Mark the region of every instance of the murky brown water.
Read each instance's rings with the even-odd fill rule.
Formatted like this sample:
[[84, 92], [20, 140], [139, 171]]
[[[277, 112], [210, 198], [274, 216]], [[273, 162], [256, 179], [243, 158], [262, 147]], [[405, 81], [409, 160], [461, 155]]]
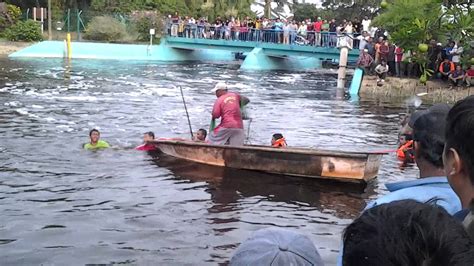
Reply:
[[[249, 141], [254, 144], [268, 144], [272, 133], [282, 132], [291, 146], [368, 150], [395, 148], [400, 113], [406, 112], [404, 103], [389, 103], [372, 100], [358, 101], [337, 98], [335, 75], [312, 72], [293, 73], [273, 72], [242, 72], [235, 66], [199, 64], [169, 65], [107, 61], [74, 61], [70, 66], [59, 60], [11, 60], [3, 58], [0, 62], [0, 263], [10, 265], [52, 264], [61, 265], [116, 262], [138, 264], [215, 264], [227, 262], [238, 244], [256, 230], [269, 226], [287, 227], [305, 233], [312, 239], [328, 265], [334, 264], [339, 246], [341, 231], [364, 206], [366, 201], [384, 192], [383, 183], [417, 176], [415, 168], [400, 169], [393, 154], [384, 157], [379, 178], [365, 189], [338, 184], [211, 167], [180, 161], [165, 156], [155, 157], [132, 149], [140, 143], [143, 132], [153, 130], [157, 136], [188, 136], [187, 122], [177, 86], [183, 87], [194, 128], [208, 127], [211, 107], [215, 97], [209, 91], [215, 82], [223, 80], [235, 85], [237, 90], [251, 99], [250, 112], [253, 118]], [[81, 145], [88, 141], [88, 129], [100, 128], [103, 138], [113, 145], [113, 149], [97, 152], [82, 151]]]

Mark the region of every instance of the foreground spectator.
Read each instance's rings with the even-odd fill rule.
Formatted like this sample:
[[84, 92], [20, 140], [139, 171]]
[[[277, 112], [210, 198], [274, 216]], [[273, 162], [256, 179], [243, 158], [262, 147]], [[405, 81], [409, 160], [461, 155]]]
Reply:
[[449, 183], [460, 199], [464, 210], [454, 216], [465, 222], [464, 224], [471, 238], [474, 239], [474, 140], [474, 96], [469, 96], [455, 104], [449, 113], [447, 118], [446, 135], [446, 143], [443, 156], [445, 172], [448, 177]]
[[308, 265], [317, 266], [324, 265], [316, 248], [308, 237], [292, 231], [278, 228], [266, 228], [254, 232], [251, 237], [241, 244], [229, 262], [231, 266], [249, 265], [268, 266]]
[[417, 179], [386, 184], [387, 189], [391, 192], [368, 204], [366, 209], [382, 204], [394, 201], [406, 199], [413, 199], [422, 202], [426, 202], [436, 198], [435, 204], [444, 208], [448, 213], [453, 214], [461, 210], [461, 204], [457, 196], [450, 186], [444, 171], [442, 156], [445, 143], [445, 136], [446, 118], [450, 108], [447, 104], [437, 104], [425, 111], [417, 111], [412, 115], [407, 125], [413, 129], [414, 152], [415, 161], [419, 169], [420, 179]]
[[440, 207], [422, 203], [412, 200], [403, 200], [377, 206], [366, 211], [345, 229], [343, 237], [344, 246], [343, 255], [343, 265], [347, 266], [358, 265], [362, 266], [403, 265], [471, 265], [474, 260], [474, 246], [461, 224]]

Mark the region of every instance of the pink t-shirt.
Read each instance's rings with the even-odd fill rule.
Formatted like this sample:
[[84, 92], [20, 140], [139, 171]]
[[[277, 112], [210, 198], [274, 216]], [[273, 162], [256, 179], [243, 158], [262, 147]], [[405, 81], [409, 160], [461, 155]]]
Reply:
[[321, 32], [321, 30], [323, 23], [322, 21], [316, 21], [318, 22], [314, 22], [314, 30], [317, 32]]
[[152, 144], [143, 144], [135, 148], [136, 150], [145, 151], [149, 151], [156, 150], [156, 146]]
[[217, 128], [223, 127], [224, 128], [243, 128], [243, 123], [241, 115], [240, 106], [240, 102], [241, 98], [237, 93], [229, 92], [218, 98], [215, 102], [212, 113], [212, 118], [215, 119], [221, 117], [221, 122]]

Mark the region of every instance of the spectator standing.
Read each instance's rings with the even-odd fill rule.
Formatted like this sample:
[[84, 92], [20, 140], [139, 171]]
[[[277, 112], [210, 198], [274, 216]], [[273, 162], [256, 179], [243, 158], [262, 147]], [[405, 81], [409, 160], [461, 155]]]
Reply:
[[369, 54], [367, 49], [363, 49], [361, 53], [357, 62], [357, 66], [363, 69], [365, 74], [369, 74], [371, 67], [374, 61], [371, 55]]
[[458, 41], [458, 42], [453, 48], [450, 53], [452, 56], [452, 61], [455, 65], [459, 65], [461, 60], [461, 56], [464, 51], [464, 49], [462, 45], [462, 41]]
[[395, 69], [396, 75], [397, 77], [401, 77], [402, 72], [401, 71], [401, 64], [403, 56], [403, 50], [401, 47], [397, 46], [395, 46]]
[[283, 26], [283, 44], [289, 44], [290, 30], [291, 27], [286, 21]]
[[361, 25], [362, 23], [362, 30], [368, 32], [372, 31], [370, 30], [371, 20], [367, 17], [369, 16], [365, 16], [364, 19], [363, 18]]
[[314, 41], [316, 46], [321, 46], [321, 34], [323, 22], [321, 18], [319, 16], [316, 21], [315, 23], [314, 21], [313, 28], [315, 33], [315, 37]]
[[329, 22], [327, 20], [323, 20], [322, 28], [321, 30], [322, 34], [322, 38], [323, 46], [328, 46], [329, 38]]
[[362, 34], [357, 37], [359, 43], [358, 47], [361, 52], [362, 50], [366, 48], [365, 47], [367, 43], [368, 37], [369, 39], [367, 32], [364, 31]]
[[389, 43], [386, 41], [382, 41], [380, 45], [379, 44], [379, 48], [380, 60], [383, 60], [388, 61], [389, 47]]
[[428, 59], [429, 61], [427, 67], [432, 70], [435, 71], [437, 70], [437, 63], [439, 55], [440, 49], [439, 49], [435, 40], [431, 40], [430, 43], [428, 50]]
[[389, 72], [391, 76], [395, 76], [396, 75], [395, 56], [396, 58], [395, 51], [395, 46], [392, 44], [387, 42], [388, 44], [388, 54], [387, 59], [390, 70], [390, 72]]
[[337, 26], [335, 18], [334, 20], [333, 18], [329, 24], [329, 30], [330, 46], [336, 46], [337, 40], [336, 32], [337, 30]]
[[353, 39], [352, 41], [353, 33], [353, 29], [352, 22], [348, 22], [344, 29], [344, 31], [347, 35], [346, 37], [347, 43], [351, 46], [349, 47], [353, 47]]

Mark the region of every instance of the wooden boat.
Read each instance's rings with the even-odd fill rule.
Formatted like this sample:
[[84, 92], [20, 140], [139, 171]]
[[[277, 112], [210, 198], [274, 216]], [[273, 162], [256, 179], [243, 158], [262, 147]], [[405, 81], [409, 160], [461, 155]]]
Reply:
[[190, 141], [176, 140], [158, 140], [154, 142], [161, 152], [171, 156], [191, 161], [210, 165], [241, 169], [252, 170], [284, 175], [315, 178], [357, 183], [365, 183], [371, 180], [377, 176], [383, 153], [346, 152], [340, 151], [323, 150], [299, 148], [275, 148], [264, 146], [236, 146], [212, 145]]

